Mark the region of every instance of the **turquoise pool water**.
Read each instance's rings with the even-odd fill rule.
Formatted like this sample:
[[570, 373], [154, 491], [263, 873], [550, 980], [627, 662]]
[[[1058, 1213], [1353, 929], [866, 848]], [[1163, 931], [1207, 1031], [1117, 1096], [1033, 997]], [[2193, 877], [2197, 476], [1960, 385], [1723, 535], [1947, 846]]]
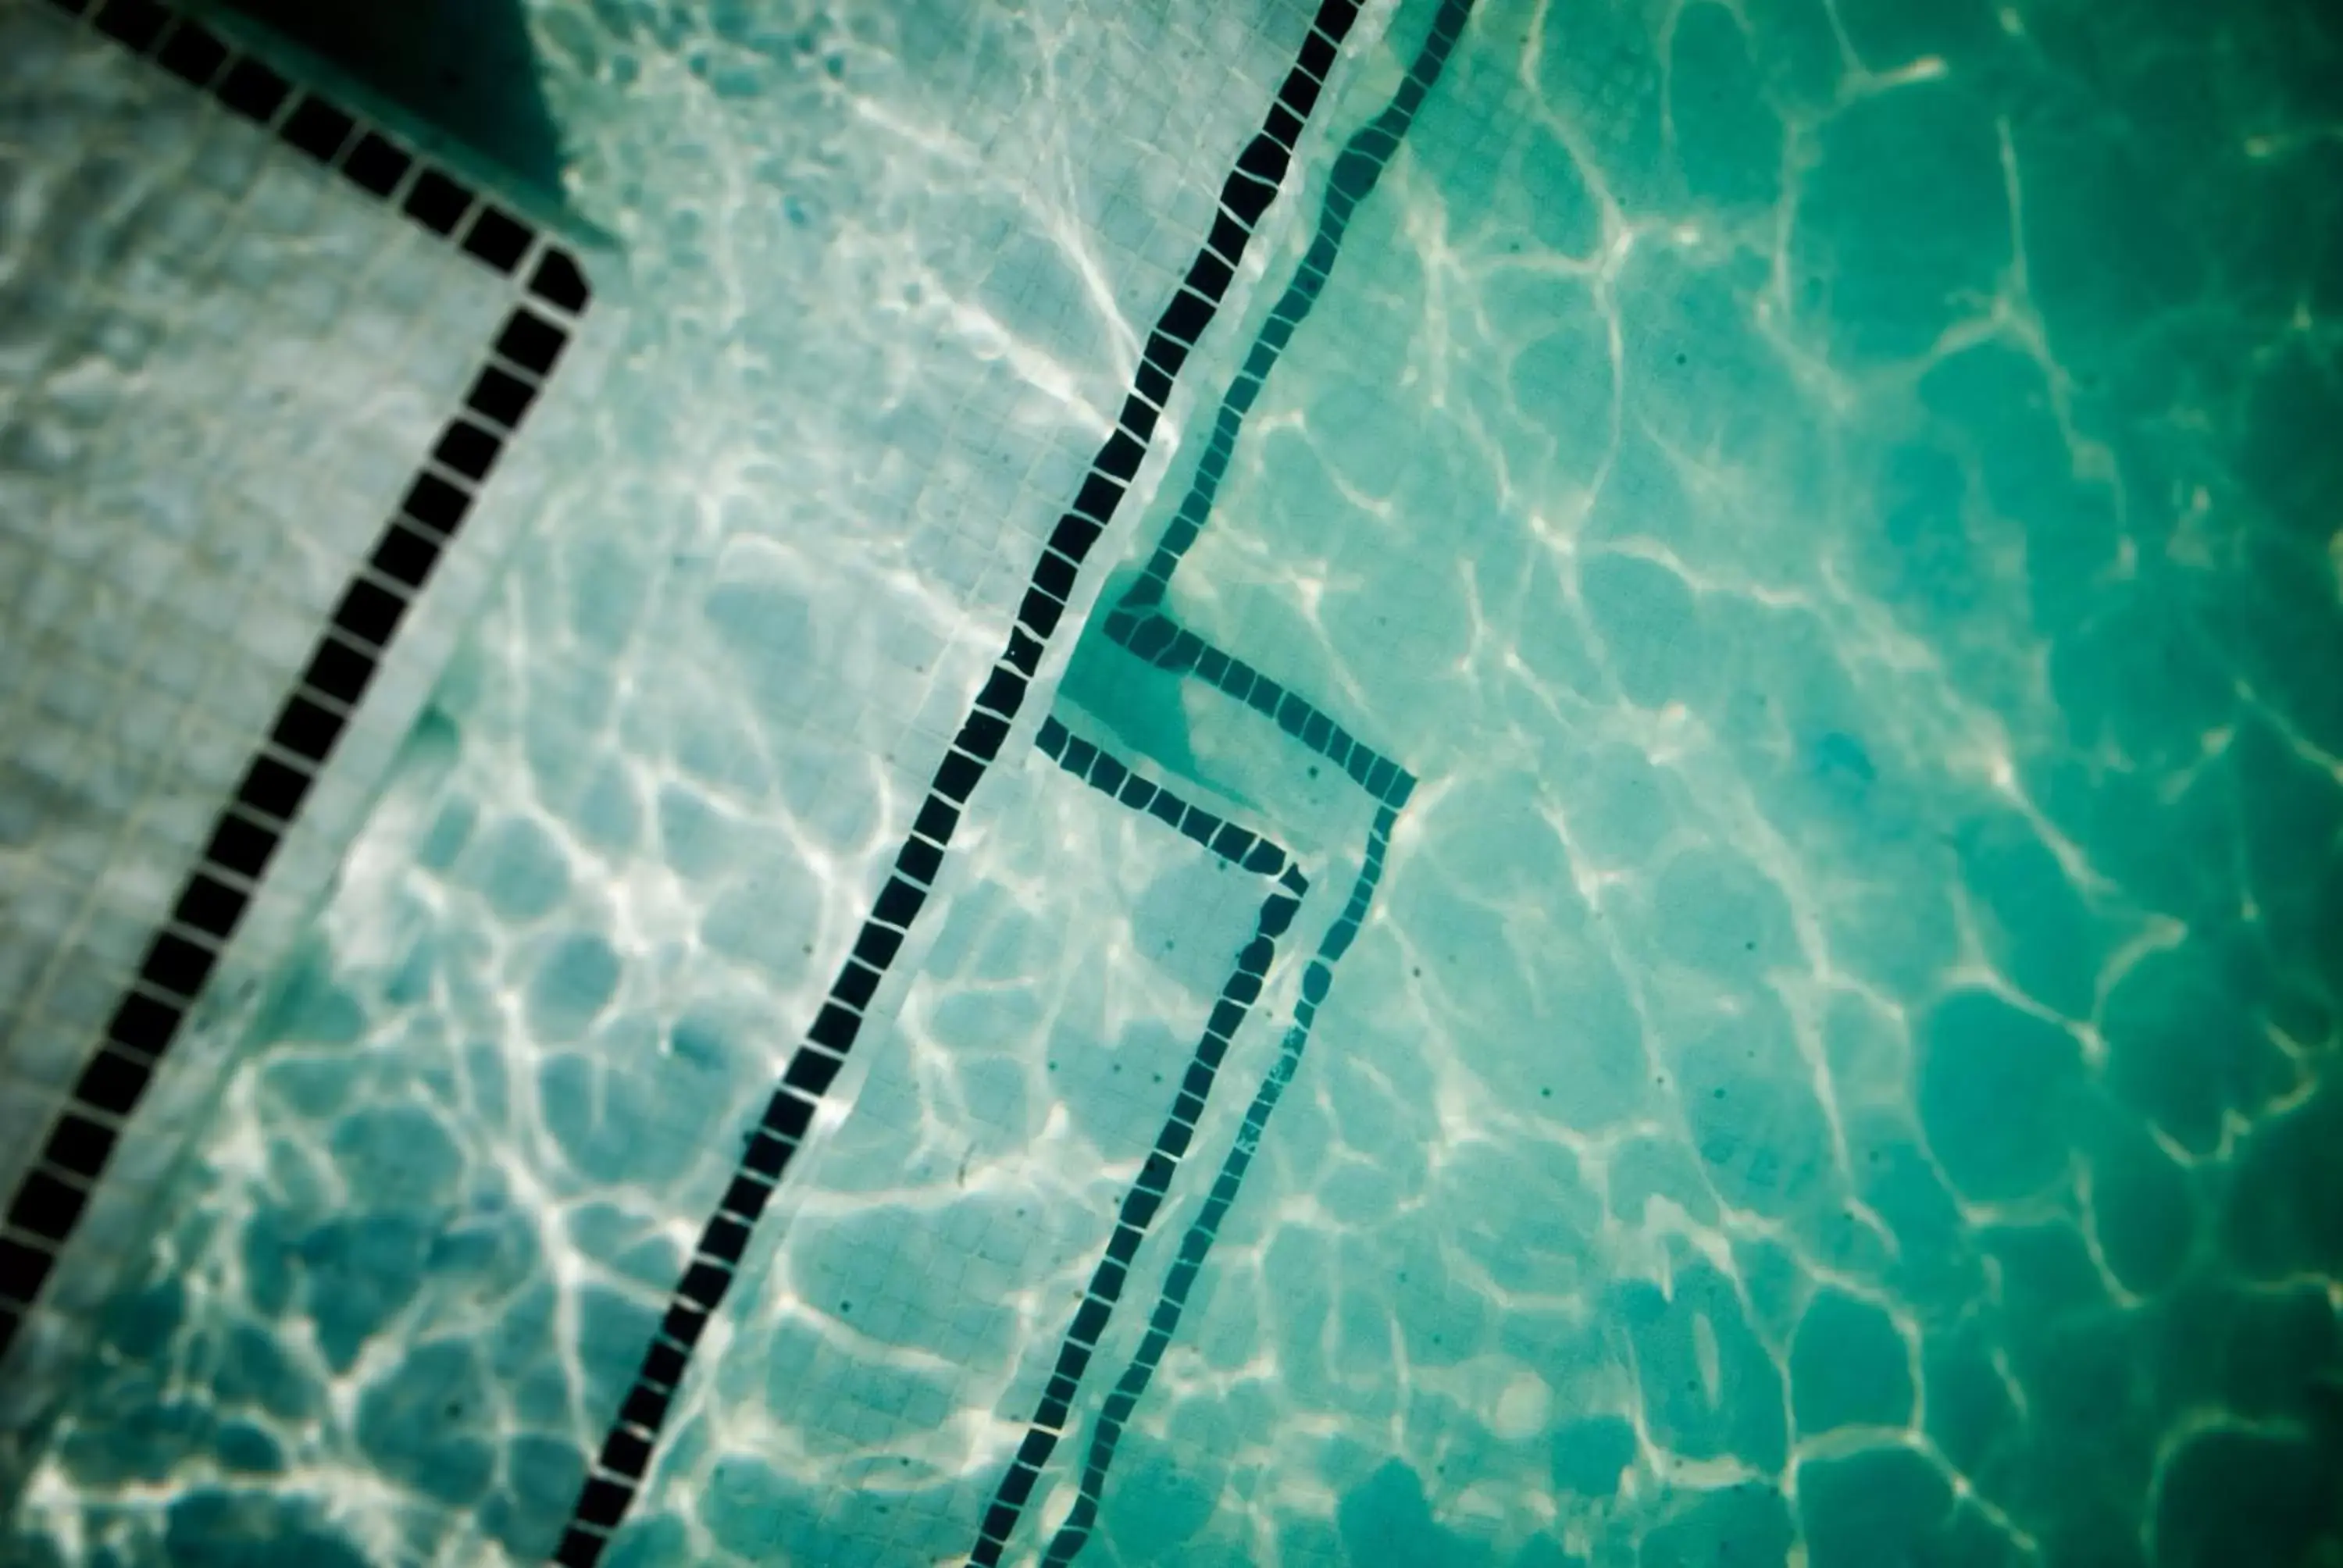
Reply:
[[[2314, 10], [1788, 0], [1401, 5], [1359, 28], [1248, 280], [1184, 374], [1180, 439], [1096, 573], [1104, 588], [977, 802], [855, 1086], [759, 1235], [606, 1563], [965, 1563], [1216, 1003], [1271, 930], [1279, 872], [1306, 873], [1083, 1385], [1001, 1562], [1103, 1563], [2160, 1568], [2343, 1563], [2343, 1090], [2337, 1065], [2343, 910], [2343, 33]], [[678, 302], [616, 374], [612, 442], [661, 475], [545, 544], [444, 694], [295, 972], [288, 973], [25, 1484], [13, 1547], [29, 1563], [466, 1563], [545, 1558], [758, 1101], [852, 928], [729, 877], [772, 834], [841, 859], [893, 820], [850, 788], [793, 798], [772, 652], [816, 641], [792, 596], [903, 590], [882, 565], [850, 585], [729, 505], [789, 496], [737, 451], [800, 437], [712, 408], [768, 376], [752, 261], [801, 228], [798, 285], [837, 286], [855, 214], [742, 196], [777, 67], [716, 23], [601, 8], [540, 13], [554, 105], [589, 146], [575, 179]], [[1126, 771], [1275, 845], [1278, 861], [1213, 853], [1111, 796]], [[1231, 698], [1234, 658], [1413, 781], [1363, 789], [1307, 723]], [[660, 684], [656, 645], [695, 627], [729, 658], [728, 695]], [[714, 437], [659, 400], [707, 365]], [[644, 496], [670, 507], [648, 546], [622, 525]], [[625, 77], [657, 135], [593, 96]], [[608, 713], [588, 749], [547, 712]], [[979, 56], [920, 80], [984, 90]]]

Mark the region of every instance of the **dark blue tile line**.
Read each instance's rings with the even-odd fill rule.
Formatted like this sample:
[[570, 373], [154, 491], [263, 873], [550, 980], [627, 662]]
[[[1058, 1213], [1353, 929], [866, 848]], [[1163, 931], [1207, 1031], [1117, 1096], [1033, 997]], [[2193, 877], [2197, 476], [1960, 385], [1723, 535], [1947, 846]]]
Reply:
[[1295, 332], [1314, 307], [1336, 264], [1347, 226], [1361, 204], [1371, 195], [1443, 70], [1470, 14], [1473, 0], [1443, 0], [1424, 43], [1393, 97], [1374, 119], [1352, 136], [1332, 166], [1313, 240], [1255, 338], [1242, 368], [1223, 397], [1212, 429], [1200, 455], [1188, 489], [1140, 578], [1111, 609], [1104, 624], [1111, 638], [1127, 646], [1166, 597], [1172, 576], [1207, 523], [1248, 413]]
[[1245, 662], [1208, 643], [1160, 613], [1148, 614], [1124, 645], [1127, 650], [1172, 673], [1192, 674], [1279, 726], [1287, 735], [1339, 767], [1373, 798], [1396, 809], [1406, 805], [1416, 781], [1400, 764], [1356, 739], [1340, 724], [1305, 699]]
[[[1305, 318], [1330, 275], [1351, 216], [1372, 190], [1441, 72], [1470, 14], [1472, 0], [1444, 0], [1417, 57], [1390, 106], [1347, 143], [1332, 173], [1317, 235], [1225, 397], [1189, 488], [1141, 578], [1109, 612], [1104, 629], [1131, 653], [1175, 674], [1192, 674], [1277, 724], [1293, 739], [1339, 766], [1380, 804], [1350, 900], [1303, 972], [1301, 997], [1275, 1061], [1263, 1078], [1202, 1209], [1183, 1237], [1139, 1349], [1095, 1418], [1074, 1507], [1044, 1552], [1048, 1568], [1066, 1568], [1088, 1543], [1120, 1439], [1168, 1348], [1218, 1232], [1242, 1188], [1274, 1110], [1299, 1070], [1319, 1008], [1331, 990], [1334, 966], [1359, 934], [1383, 872], [1391, 833], [1416, 783], [1413, 774], [1362, 743], [1303, 697], [1177, 624], [1160, 609], [1172, 577], [1204, 526], [1247, 414], [1296, 327]], [[1059, 1370], [982, 1525], [971, 1568], [993, 1568], [1066, 1424], [1075, 1388], [1062, 1353]], [[1076, 1329], [1092, 1331], [1087, 1343], [1070, 1336], [1067, 1351], [1080, 1350], [1074, 1377], [1087, 1366], [1106, 1318], [1086, 1323], [1078, 1312]]]
[[1088, 1543], [1121, 1436], [1172, 1339], [1202, 1269], [1236, 1198], [1277, 1105], [1299, 1070], [1318, 1008], [1331, 990], [1333, 965], [1355, 939], [1380, 879], [1397, 811], [1388, 804], [1380, 809], [1369, 836], [1366, 858], [1342, 917], [1330, 930], [1302, 974], [1302, 997], [1282, 1042], [1279, 1056], [1262, 1081], [1206, 1201], [1182, 1238], [1176, 1262], [1167, 1273], [1145, 1337], [1095, 1419], [1076, 1503], [1042, 1557], [1046, 1568], [1066, 1568]]
[[1036, 747], [1067, 771], [1134, 811], [1154, 817], [1231, 864], [1257, 874], [1275, 878], [1290, 875], [1298, 880], [1292, 889], [1298, 898], [1307, 882], [1284, 849], [1272, 841], [1179, 798], [1172, 791], [1149, 780], [1096, 744], [1073, 735], [1061, 720], [1051, 715], [1037, 734]]
[[1260, 331], [1242, 371], [1225, 395], [1186, 492], [1142, 574], [1108, 612], [1102, 627], [1110, 638], [1137, 657], [1175, 674], [1192, 674], [1273, 721], [1291, 736], [1341, 768], [1369, 794], [1393, 807], [1403, 807], [1415, 782], [1397, 762], [1374, 751], [1303, 697], [1175, 623], [1161, 608], [1177, 569], [1206, 525], [1250, 410], [1300, 324], [1306, 319], [1336, 265], [1348, 223], [1377, 184], [1441, 74], [1471, 12], [1472, 0], [1444, 0], [1413, 65], [1389, 105], [1349, 139], [1331, 171], [1313, 241]]
[[[1043, 1468], [1068, 1426], [1080, 1384], [1119, 1303], [1131, 1268], [1203, 1116], [1231, 1040], [1258, 998], [1275, 955], [1275, 940], [1289, 929], [1309, 888], [1307, 879], [1279, 847], [1173, 798], [1170, 791], [1140, 779], [1123, 763], [1070, 732], [1053, 715], [1042, 727], [1037, 744], [1062, 768], [1130, 809], [1156, 816], [1230, 862], [1275, 879], [1256, 918], [1253, 933], [1224, 984], [1176, 1096], [1142, 1169], [1119, 1207], [1117, 1222], [1061, 1346], [1050, 1381], [1012, 1462], [996, 1489], [968, 1560], [976, 1568], [996, 1568]], [[1143, 799], [1129, 793], [1133, 781], [1145, 786]]]
[[1120, 505], [1144, 457], [1178, 373], [1216, 313], [1258, 221], [1274, 198], [1329, 72], [1358, 14], [1359, 0], [1323, 0], [1295, 62], [1224, 183], [1212, 230], [1151, 331], [1117, 423], [1033, 568], [1006, 647], [939, 768], [912, 829], [849, 956], [745, 1145], [729, 1186], [710, 1219], [584, 1483], [553, 1557], [567, 1568], [594, 1568], [632, 1505], [699, 1339], [729, 1290], [753, 1231], [851, 1050], [872, 998], [936, 883], [953, 833], [971, 792], [998, 755], [1076, 585], [1079, 570]]
[[592, 297], [578, 258], [318, 94], [298, 90], [260, 61], [235, 52], [196, 20], [153, 0], [54, 1], [105, 36], [246, 117], [496, 272], [511, 276], [533, 250], [538, 257], [524, 289], [489, 346], [462, 407], [445, 423], [364, 567], [356, 572], [187, 878], [42, 1143], [40, 1153], [7, 1200], [0, 1239], [0, 1357], [4, 1359], [79, 1223], [159, 1066], [241, 925], [271, 863], [387, 655], [400, 625], [427, 586], [492, 469], [542, 393]]

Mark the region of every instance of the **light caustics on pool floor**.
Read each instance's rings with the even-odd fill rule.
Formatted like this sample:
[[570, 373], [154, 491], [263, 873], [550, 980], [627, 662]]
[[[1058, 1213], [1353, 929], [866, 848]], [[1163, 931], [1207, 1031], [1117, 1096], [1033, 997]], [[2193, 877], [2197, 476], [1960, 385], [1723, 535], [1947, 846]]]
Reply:
[[[1180, 1180], [1218, 1169], [1368, 840], [1352, 783], [1204, 673], [1204, 645], [1263, 673], [1415, 777], [1365, 918], [1098, 1490], [1084, 1563], [2014, 1563], [2297, 1564], [2334, 1559], [2343, 1265], [2335, 977], [2343, 971], [2343, 619], [2336, 578], [2336, 256], [2343, 234], [2335, 41], [2308, 13], [1698, 3], [1667, 10], [1481, 3], [1220, 457], [1200, 412], [1133, 539], [1165, 538], [1208, 461], [1215, 490], [1153, 604], [1197, 641], [1193, 670], [1150, 663], [1104, 599], [1068, 670], [1063, 727], [1318, 867]], [[589, 976], [524, 990], [523, 940], [585, 955], [564, 906], [501, 890], [542, 859], [654, 920], [739, 840], [669, 818], [652, 850], [618, 854], [550, 807], [464, 842], [467, 773], [414, 787], [433, 830], [420, 865], [363, 867], [244, 1077], [146, 1288], [126, 1301], [23, 1520], [75, 1554], [118, 1531], [128, 1561], [302, 1529], [313, 1561], [541, 1552], [706, 1205], [652, 1199], [686, 1168], [608, 1107], [630, 1092], [747, 1103], [761, 1091], [763, 1029], [736, 1000], [630, 1041], [689, 1082], [637, 1087], [563, 1064], [604, 1022]], [[863, 1093], [720, 1333], [610, 1562], [904, 1561], [914, 1540], [960, 1562], [1003, 1475], [1263, 894], [1179, 836], [1061, 775], [1063, 748], [1005, 773]], [[1337, 146], [1392, 101], [1435, 15], [1407, 4], [1363, 41], [1292, 224], [1193, 408], [1216, 409], [1314, 241]], [[1159, 1216], [1085, 1386], [1101, 1399], [1137, 1352], [1207, 1181]], [[1006, 1561], [1040, 1561], [1078, 1509], [1098, 1404], [1037, 1483]], [[608, 1191], [556, 1199], [525, 1160], [478, 1170], [477, 1118], [609, 1173]], [[391, 1067], [387, 1046], [437, 1032], [437, 1079]], [[404, 932], [350, 900], [396, 896]]]

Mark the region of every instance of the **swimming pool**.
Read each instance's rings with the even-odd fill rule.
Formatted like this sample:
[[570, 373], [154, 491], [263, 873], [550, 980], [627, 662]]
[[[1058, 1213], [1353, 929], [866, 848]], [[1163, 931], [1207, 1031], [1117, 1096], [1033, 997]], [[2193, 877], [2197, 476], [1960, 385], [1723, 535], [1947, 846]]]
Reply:
[[2343, 963], [2343, 603], [2334, 457], [2342, 44], [2306, 6], [2227, 14], [1704, 0], [1681, 7], [1409, 0], [1385, 7], [759, 14], [546, 5], [528, 13], [577, 203], [614, 241], [598, 291], [624, 318], [597, 395], [530, 426], [530, 521], [232, 1053], [156, 1207], [23, 1449], [12, 1547], [32, 1562], [1555, 1563], [2307, 1563], [2333, 1559], [2343, 1411], [2335, 1001]]

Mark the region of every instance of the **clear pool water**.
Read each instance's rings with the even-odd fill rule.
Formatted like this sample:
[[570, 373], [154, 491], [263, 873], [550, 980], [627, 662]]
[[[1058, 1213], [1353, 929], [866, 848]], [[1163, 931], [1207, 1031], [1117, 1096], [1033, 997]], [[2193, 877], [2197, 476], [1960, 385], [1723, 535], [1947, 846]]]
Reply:
[[[1451, 49], [1425, 0], [1364, 16], [1245, 277], [1182, 379], [1173, 430], [1045, 673], [1055, 690], [988, 778], [850, 1081], [757, 1234], [606, 1563], [965, 1563], [1232, 973], [1244, 973], [1275, 885], [1070, 772], [1081, 747], [1271, 842], [1308, 879], [1001, 1562], [1132, 1564], [2301, 1568], [2343, 1563], [2343, 32], [2312, 5], [1479, 0]], [[577, 475], [454, 674], [238, 1067], [22, 1485], [12, 1562], [265, 1563], [539, 1562], [552, 1550], [690, 1245], [916, 807], [879, 764], [898, 744], [789, 676], [793, 662], [906, 668], [990, 638], [987, 549], [910, 528], [943, 469], [1045, 535], [1109, 409], [1245, 135], [1302, 36], [1303, 13], [870, 16], [547, 5], [531, 13], [579, 205], [628, 246], [635, 332]], [[1156, 612], [1276, 682], [1415, 780], [1392, 809], [1290, 729], [1112, 620], [1165, 539], [1181, 554]], [[1332, 266], [1218, 456], [1207, 437], [1325, 236], [1330, 199], [1351, 208]], [[1081, 186], [1086, 116], [1193, 166]], [[1370, 192], [1340, 153], [1403, 98], [1411, 113]], [[981, 340], [955, 381], [916, 351]]]

